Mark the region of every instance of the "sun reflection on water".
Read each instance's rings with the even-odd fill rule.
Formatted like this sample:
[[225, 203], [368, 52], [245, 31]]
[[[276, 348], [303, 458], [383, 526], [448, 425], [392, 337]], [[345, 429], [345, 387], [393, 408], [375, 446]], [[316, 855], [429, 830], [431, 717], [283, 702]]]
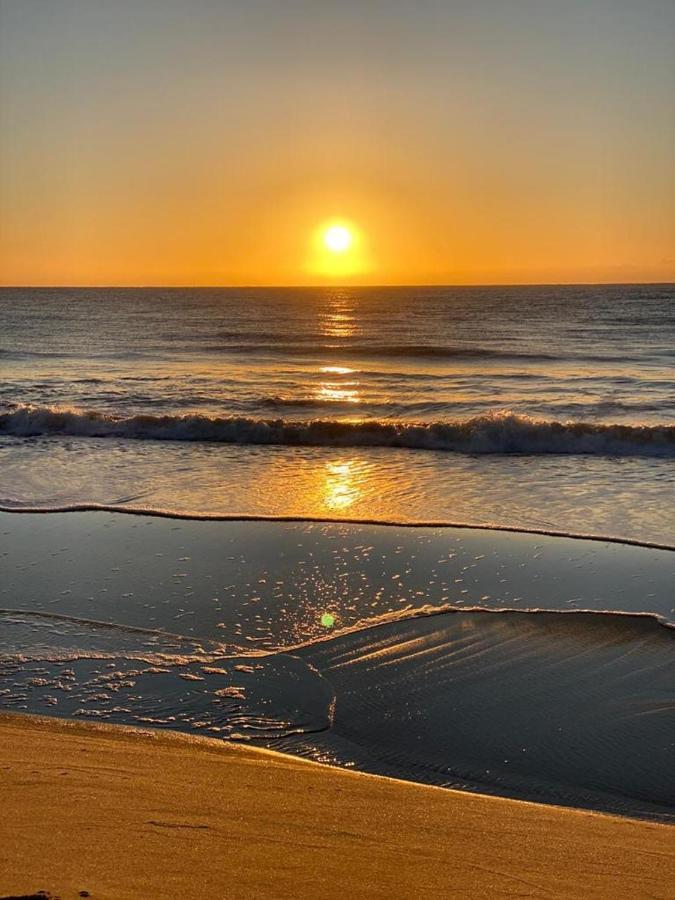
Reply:
[[351, 374], [355, 371], [351, 368], [343, 366], [329, 365], [331, 366], [323, 366], [319, 369], [322, 373], [329, 374], [342, 375]]
[[343, 339], [352, 337], [360, 330], [357, 323], [355, 306], [352, 298], [338, 294], [329, 298], [328, 303], [319, 316], [319, 330], [324, 337]]
[[355, 404], [360, 402], [360, 397], [358, 392], [359, 382], [338, 383], [334, 382], [323, 382], [319, 386], [316, 396], [320, 400]]
[[315, 394], [316, 400], [355, 404], [360, 403], [362, 399], [359, 390], [361, 383], [357, 380], [345, 380], [340, 376], [347, 376], [353, 374], [355, 370], [344, 366], [334, 365], [330, 366], [322, 366], [319, 371], [323, 375], [335, 376], [329, 379], [323, 379], [319, 382]]
[[355, 460], [342, 460], [325, 463], [325, 471], [323, 491], [323, 503], [326, 509], [334, 511], [343, 510], [349, 507], [360, 498], [361, 491], [355, 470]]
[[322, 332], [326, 337], [341, 338], [349, 337], [355, 334], [356, 326], [354, 318], [349, 312], [335, 312], [324, 315], [321, 322]]

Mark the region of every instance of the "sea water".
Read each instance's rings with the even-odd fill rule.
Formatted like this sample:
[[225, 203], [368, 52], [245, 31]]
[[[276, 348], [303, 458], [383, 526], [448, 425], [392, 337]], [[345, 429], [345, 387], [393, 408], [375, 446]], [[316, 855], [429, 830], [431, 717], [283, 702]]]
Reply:
[[625, 286], [562, 287], [279, 289], [2, 289], [0, 297], [0, 506], [44, 508], [93, 503], [187, 512], [498, 524], [669, 542], [675, 532], [673, 461], [675, 454], [675, 286]]
[[229, 741], [249, 741], [328, 763], [440, 785], [671, 821], [675, 804], [672, 758], [675, 724], [674, 302], [673, 286], [606, 287], [187, 290], [4, 289], [0, 300], [0, 709], [187, 732]]

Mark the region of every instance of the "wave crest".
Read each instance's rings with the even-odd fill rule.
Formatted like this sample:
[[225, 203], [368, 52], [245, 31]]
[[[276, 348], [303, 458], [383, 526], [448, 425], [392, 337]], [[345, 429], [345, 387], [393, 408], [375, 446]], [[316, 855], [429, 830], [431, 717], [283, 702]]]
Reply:
[[421, 423], [380, 420], [349, 421], [324, 419], [308, 421], [211, 416], [200, 414], [165, 415], [137, 414], [128, 416], [107, 414], [95, 410], [19, 404], [0, 414], [0, 434], [24, 437], [47, 435], [62, 435], [104, 438], [111, 437], [146, 440], [194, 441], [262, 445], [399, 448], [483, 454], [584, 454], [618, 456], [675, 456], [675, 425], [639, 425], [546, 420], [509, 412], [495, 412], [466, 419]]

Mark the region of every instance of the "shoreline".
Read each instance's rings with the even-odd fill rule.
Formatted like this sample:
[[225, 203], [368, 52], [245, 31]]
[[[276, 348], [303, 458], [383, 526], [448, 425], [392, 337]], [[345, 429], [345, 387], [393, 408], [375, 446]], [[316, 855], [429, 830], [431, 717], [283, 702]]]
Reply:
[[140, 507], [118, 504], [92, 503], [74, 503], [48, 507], [40, 506], [14, 506], [0, 505], [0, 514], [36, 514], [98, 512], [121, 513], [125, 515], [185, 521], [242, 522], [274, 522], [296, 524], [330, 524], [352, 526], [380, 526], [384, 528], [437, 529], [442, 528], [561, 538], [622, 545], [675, 552], [675, 544], [611, 535], [557, 530], [505, 524], [435, 520], [360, 518], [302, 515], [268, 515], [253, 513], [204, 513], [149, 507]]
[[[163, 724], [174, 730], [236, 738], [246, 733], [277, 750], [375, 774], [503, 796], [657, 820], [673, 818], [671, 683], [666, 675], [672, 658], [672, 557], [655, 550], [472, 531], [431, 531], [276, 522], [180, 521], [96, 511], [87, 516], [4, 516], [4, 548], [12, 562], [0, 591], [3, 661], [18, 664], [5, 673], [1, 706], [13, 711], [127, 725]], [[651, 765], [644, 766], [645, 747], [650, 748]]]
[[669, 825], [433, 787], [339, 769], [268, 751], [180, 734], [47, 718], [21, 713], [1, 713], [0, 718], [0, 764], [4, 784], [0, 858], [0, 895], [27, 895], [41, 890], [65, 900], [85, 890], [96, 900], [224, 896], [235, 898], [495, 896], [499, 893], [567, 897], [667, 897], [675, 874], [675, 850]]

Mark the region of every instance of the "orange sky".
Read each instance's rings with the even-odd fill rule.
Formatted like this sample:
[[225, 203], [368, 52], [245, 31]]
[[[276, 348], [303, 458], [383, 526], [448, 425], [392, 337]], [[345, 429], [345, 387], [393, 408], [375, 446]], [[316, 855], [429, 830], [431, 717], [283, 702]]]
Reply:
[[[328, 2], [253, 0], [234, 9], [213, 0], [99, 3], [82, 0], [0, 0], [0, 269], [3, 284], [140, 284], [493, 283], [675, 280], [675, 55], [675, 4], [651, 0], [637, 4], [624, 0], [500, 0]], [[317, 228], [333, 219], [352, 222], [359, 237], [348, 266], [328, 267], [317, 244]]]

